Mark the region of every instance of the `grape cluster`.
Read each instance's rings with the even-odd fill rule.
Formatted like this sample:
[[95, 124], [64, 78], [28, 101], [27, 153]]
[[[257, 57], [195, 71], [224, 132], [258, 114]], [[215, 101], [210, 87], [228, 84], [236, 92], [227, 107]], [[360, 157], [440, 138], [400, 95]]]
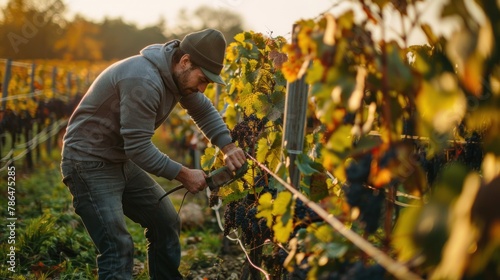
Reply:
[[211, 192], [208, 200], [209, 207], [211, 207], [211, 208], [219, 204], [220, 198], [216, 192]]
[[482, 161], [484, 157], [484, 154], [480, 144], [481, 136], [476, 132], [474, 132], [471, 137], [466, 139], [466, 143], [464, 146], [464, 150], [462, 158], [464, 163], [471, 168], [475, 170], [480, 170]]
[[356, 162], [352, 162], [349, 166], [346, 167], [346, 175], [349, 182], [343, 189], [348, 203], [352, 208], [358, 208], [360, 211], [359, 219], [364, 225], [366, 233], [373, 233], [378, 228], [383, 207], [383, 203], [385, 200], [385, 192], [371, 189], [365, 186], [365, 183], [369, 175], [371, 162], [372, 158], [370, 154], [368, 154], [361, 158]]
[[344, 191], [348, 202], [352, 209], [353, 208], [357, 207], [360, 212], [359, 219], [364, 225], [366, 232], [371, 233], [375, 232], [379, 226], [381, 216], [383, 207], [383, 203], [385, 200], [385, 192], [377, 190], [373, 190], [359, 183], [355, 183], [344, 187]]
[[248, 116], [244, 116], [243, 120], [237, 124], [235, 126], [231, 132], [231, 136], [234, 141], [238, 141], [240, 147], [244, 149], [248, 147], [252, 149], [258, 139], [258, 135], [264, 128], [264, 126], [267, 121], [265, 118], [259, 119], [254, 113]]
[[372, 159], [372, 155], [371, 154], [367, 154], [362, 157], [350, 163], [345, 169], [346, 176], [348, 181], [352, 183], [365, 183], [368, 178], [370, 171]]
[[235, 210], [238, 205], [238, 201], [234, 201], [227, 204], [224, 210], [224, 224], [225, 222], [224, 229], [224, 236], [228, 236], [231, 230], [236, 228], [235, 219], [235, 215], [236, 211]]
[[271, 237], [271, 230], [267, 227], [265, 218], [256, 218], [257, 210], [255, 201], [251, 199], [246, 198], [238, 201], [234, 201], [227, 204], [224, 214], [224, 219], [225, 223], [224, 230], [224, 235], [228, 235], [232, 229], [241, 229], [241, 237], [244, 244], [249, 244], [261, 242]]
[[305, 221], [303, 220], [313, 221], [319, 218], [318, 214], [306, 205], [305, 205], [303, 201], [297, 199], [295, 203], [295, 207], [294, 209], [295, 213], [295, 217], [300, 220]]

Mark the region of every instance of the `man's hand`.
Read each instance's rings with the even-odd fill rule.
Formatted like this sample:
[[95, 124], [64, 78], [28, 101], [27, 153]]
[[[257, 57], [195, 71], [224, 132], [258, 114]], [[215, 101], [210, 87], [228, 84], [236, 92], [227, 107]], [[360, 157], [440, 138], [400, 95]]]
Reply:
[[203, 170], [193, 169], [188, 168], [183, 166], [181, 170], [175, 179], [182, 183], [183, 185], [190, 193], [195, 194], [203, 190], [207, 187], [206, 178], [207, 176]]
[[237, 147], [234, 143], [230, 143], [222, 148], [222, 152], [224, 153], [224, 161], [226, 166], [233, 172], [240, 168], [246, 161], [246, 157], [244, 152], [241, 148]]

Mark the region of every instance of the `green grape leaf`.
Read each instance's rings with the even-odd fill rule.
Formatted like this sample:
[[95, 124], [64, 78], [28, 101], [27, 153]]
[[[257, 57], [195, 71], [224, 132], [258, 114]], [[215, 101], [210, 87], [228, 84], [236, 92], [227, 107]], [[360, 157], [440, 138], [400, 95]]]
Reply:
[[332, 242], [328, 242], [325, 247], [325, 249], [327, 252], [328, 257], [331, 259], [337, 259], [342, 257], [348, 252], [349, 248], [350, 247], [345, 244], [338, 243]]
[[295, 163], [303, 175], [311, 175], [315, 173], [320, 172], [324, 169], [322, 165], [314, 161], [308, 156], [304, 154], [298, 154]]
[[322, 81], [324, 76], [325, 70], [326, 70], [322, 63], [318, 60], [314, 60], [309, 68], [308, 68], [305, 80], [305, 82], [309, 84], [313, 84]]
[[466, 98], [458, 86], [456, 77], [449, 73], [445, 72], [431, 81], [423, 81], [421, 89], [417, 97], [416, 103], [419, 115], [425, 123], [431, 124], [433, 128], [439, 133], [446, 133], [452, 130], [456, 125], [460, 123], [465, 114], [467, 106]]
[[314, 231], [314, 236], [323, 242], [331, 242], [333, 241], [334, 233], [331, 227], [331, 226], [325, 224], [320, 226]]
[[404, 57], [401, 53], [403, 52], [396, 43], [392, 43], [387, 45], [387, 76], [392, 78], [390, 84], [391, 88], [398, 92], [407, 92], [411, 87], [413, 81], [415, 80], [411, 72], [411, 66], [405, 62]]
[[328, 191], [328, 185], [327, 180], [330, 178], [323, 172], [321, 173], [316, 173], [310, 176], [310, 182], [309, 186], [310, 190], [310, 199], [313, 201], [319, 201], [328, 196], [329, 192]]
[[334, 166], [340, 165], [350, 152], [352, 146], [352, 142], [351, 133], [352, 125], [341, 125], [333, 134], [328, 141], [326, 147], [328, 154], [333, 156], [329, 159]]

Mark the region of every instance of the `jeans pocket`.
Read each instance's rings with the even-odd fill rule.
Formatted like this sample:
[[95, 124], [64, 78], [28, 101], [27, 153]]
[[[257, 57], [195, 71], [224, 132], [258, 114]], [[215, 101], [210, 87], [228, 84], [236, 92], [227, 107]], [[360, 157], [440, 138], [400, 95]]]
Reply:
[[78, 171], [90, 171], [103, 169], [106, 165], [107, 164], [103, 161], [77, 161], [75, 165]]
[[68, 161], [63, 161], [61, 165], [62, 182], [67, 186], [73, 198], [73, 207], [76, 209], [78, 205], [79, 201], [79, 193], [77, 190], [77, 186], [76, 188], [74, 178], [73, 176], [75, 171], [71, 163], [67, 162]]

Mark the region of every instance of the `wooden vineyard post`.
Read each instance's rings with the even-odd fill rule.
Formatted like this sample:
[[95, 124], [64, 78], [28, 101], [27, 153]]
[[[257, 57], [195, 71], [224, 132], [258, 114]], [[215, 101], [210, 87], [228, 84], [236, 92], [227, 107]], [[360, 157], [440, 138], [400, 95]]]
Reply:
[[[54, 121], [53, 112], [49, 112], [49, 122], [47, 128], [47, 132], [49, 135], [48, 139], [46, 141], [46, 151], [48, 156], [50, 157], [52, 153], [52, 140], [50, 135], [52, 130], [54, 127]], [[57, 86], [57, 76], [58, 72], [56, 66], [53, 67], [52, 76], [52, 85], [51, 83], [52, 90], [53, 96], [52, 94], [52, 99], [55, 99], [58, 93]]]
[[[27, 153], [26, 154], [26, 163], [29, 170], [32, 170], [34, 165], [33, 163], [32, 150], [32, 145], [34, 144], [33, 139], [33, 125], [31, 116], [27, 116], [29, 120], [29, 124], [25, 124], [25, 139], [26, 143], [28, 143], [26, 146]], [[35, 101], [35, 74], [36, 66], [33, 62], [31, 65], [30, 82], [30, 94]]]
[[[298, 189], [300, 178], [300, 173], [295, 163], [297, 156], [303, 152], [306, 123], [306, 116], [308, 100], [308, 86], [305, 82], [304, 76], [292, 82], [287, 83], [287, 88], [286, 92], [284, 128], [283, 134], [282, 147], [287, 153], [287, 157], [285, 160], [289, 173], [291, 185]], [[293, 29], [292, 36], [292, 41], [296, 40], [295, 36], [295, 32]]]
[[30, 91], [33, 96], [33, 100], [34, 99], [36, 87], [35, 86], [35, 80], [36, 64], [34, 63], [31, 64], [30, 82]]
[[66, 84], [68, 100], [71, 98], [72, 92], [72, 73], [70, 72], [68, 72], [66, 78]]
[[6, 106], [6, 99], [8, 95], [8, 89], [10, 81], [11, 75], [12, 61], [11, 59], [7, 59], [5, 63], [6, 63], [5, 69], [5, 73], [3, 82], [2, 87], [2, 111], [5, 112]]
[[[2, 86], [2, 112], [3, 117], [5, 117], [6, 103], [6, 99], [8, 95], [8, 90], [11, 74], [12, 61], [11, 59], [7, 59], [5, 63], [6, 64], [4, 78]], [[3, 141], [3, 140], [5, 136], [5, 130], [0, 136], [0, 158], [2, 157]]]

